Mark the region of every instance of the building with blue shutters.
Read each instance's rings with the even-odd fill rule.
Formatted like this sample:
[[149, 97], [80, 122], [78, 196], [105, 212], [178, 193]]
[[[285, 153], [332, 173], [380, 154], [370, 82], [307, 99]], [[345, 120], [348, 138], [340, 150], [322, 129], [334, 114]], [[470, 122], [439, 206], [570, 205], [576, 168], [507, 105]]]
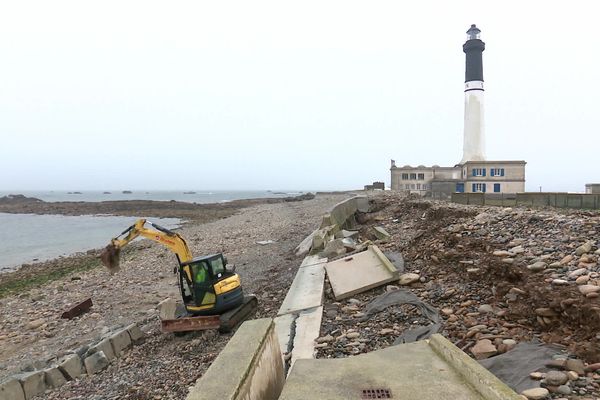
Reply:
[[525, 192], [525, 161], [488, 161], [485, 156], [484, 113], [484, 97], [482, 53], [485, 49], [485, 44], [480, 38], [481, 30], [472, 24], [467, 33], [467, 40], [463, 46], [463, 50], [466, 55], [465, 82], [465, 102], [464, 125], [463, 157], [459, 164], [452, 167], [442, 167], [435, 165], [431, 167], [426, 167], [422, 165], [415, 167], [408, 165], [397, 167], [395, 161], [391, 160], [391, 189], [407, 191], [424, 195], [429, 194], [436, 196], [440, 194], [449, 195], [454, 192], [512, 193]]

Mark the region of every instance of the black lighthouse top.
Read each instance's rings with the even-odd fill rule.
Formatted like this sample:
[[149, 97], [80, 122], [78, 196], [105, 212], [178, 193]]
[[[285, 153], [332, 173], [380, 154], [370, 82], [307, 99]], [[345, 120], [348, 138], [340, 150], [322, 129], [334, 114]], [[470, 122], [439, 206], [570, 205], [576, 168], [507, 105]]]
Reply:
[[482, 53], [485, 49], [485, 43], [480, 38], [480, 34], [481, 30], [473, 23], [467, 32], [468, 37], [463, 46], [463, 50], [466, 55], [466, 63], [465, 82], [476, 81], [483, 81]]

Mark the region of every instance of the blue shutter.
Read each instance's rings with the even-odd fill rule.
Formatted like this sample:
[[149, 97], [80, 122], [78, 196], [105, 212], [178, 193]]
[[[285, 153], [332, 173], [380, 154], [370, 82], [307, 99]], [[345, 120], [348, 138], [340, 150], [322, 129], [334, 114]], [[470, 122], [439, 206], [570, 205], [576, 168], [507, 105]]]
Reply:
[[495, 193], [499, 193], [500, 191], [500, 185], [499, 183], [495, 183], [494, 186], [494, 191]]
[[476, 185], [474, 182], [472, 185], [472, 192], [476, 192]]
[[476, 170], [475, 167], [472, 171], [472, 176], [476, 176]]
[[486, 176], [486, 168], [483, 168], [482, 171], [482, 176]]
[[484, 182], [482, 185], [482, 190], [484, 194], [486, 191], [486, 185]]
[[504, 176], [505, 175], [504, 168], [502, 168], [501, 171], [501, 176]]

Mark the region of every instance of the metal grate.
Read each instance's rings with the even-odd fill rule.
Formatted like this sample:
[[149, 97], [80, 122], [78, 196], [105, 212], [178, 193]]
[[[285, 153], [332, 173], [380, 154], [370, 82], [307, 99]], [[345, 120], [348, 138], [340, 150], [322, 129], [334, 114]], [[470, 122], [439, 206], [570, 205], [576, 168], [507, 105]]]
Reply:
[[391, 399], [392, 395], [391, 390], [387, 389], [362, 389], [361, 399]]

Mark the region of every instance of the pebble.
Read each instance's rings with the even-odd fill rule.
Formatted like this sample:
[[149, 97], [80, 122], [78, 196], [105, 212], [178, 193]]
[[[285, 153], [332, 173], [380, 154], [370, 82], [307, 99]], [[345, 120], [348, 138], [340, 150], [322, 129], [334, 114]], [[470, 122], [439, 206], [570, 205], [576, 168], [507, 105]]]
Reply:
[[416, 282], [420, 280], [420, 275], [415, 273], [407, 273], [402, 275], [401, 275], [399, 279], [399, 285], [406, 286], [404, 285], [409, 285]]
[[531, 400], [540, 400], [545, 398], [549, 395], [549, 391], [547, 389], [543, 388], [531, 388], [533, 389], [528, 389], [521, 392], [521, 394]]
[[584, 295], [586, 295], [592, 293], [596, 293], [600, 291], [600, 286], [592, 285], [580, 285], [578, 288], [580, 292]]
[[567, 374], [563, 372], [559, 371], [548, 371], [544, 379], [547, 384], [552, 386], [556, 386], [563, 385], [568, 382], [569, 379]]
[[527, 266], [528, 269], [534, 272], [538, 272], [542, 271], [547, 268], [546, 267], [547, 264], [544, 262], [540, 261], [533, 264]]

